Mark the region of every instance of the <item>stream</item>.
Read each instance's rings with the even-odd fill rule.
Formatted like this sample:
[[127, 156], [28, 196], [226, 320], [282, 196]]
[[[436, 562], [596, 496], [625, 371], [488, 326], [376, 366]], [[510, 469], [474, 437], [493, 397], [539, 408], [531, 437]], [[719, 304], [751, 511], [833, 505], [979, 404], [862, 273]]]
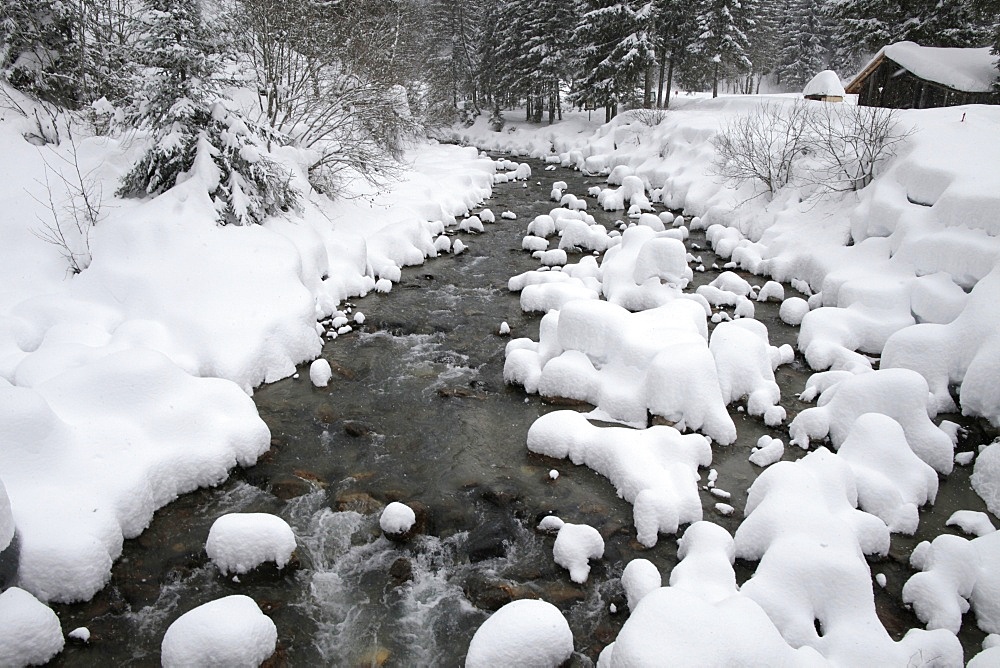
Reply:
[[[461, 666], [473, 633], [492, 611], [515, 598], [540, 597], [564, 610], [575, 637], [574, 665], [590, 665], [619, 631], [628, 610], [618, 578], [629, 560], [640, 557], [653, 561], [666, 579], [676, 560], [676, 540], [666, 535], [650, 550], [635, 541], [631, 506], [617, 497], [612, 484], [589, 469], [527, 453], [526, 430], [541, 414], [561, 408], [503, 383], [504, 346], [509, 339], [498, 334], [501, 322], [509, 322], [512, 337], [538, 337], [539, 314], [522, 314], [517, 296], [506, 289], [508, 277], [539, 266], [520, 246], [527, 222], [556, 206], [548, 198], [553, 180], [564, 180], [579, 197], [605, 180], [565, 169], [548, 171], [532, 160], [535, 173], [527, 183], [498, 184], [488, 203], [498, 220], [481, 235], [459, 234], [469, 249], [408, 268], [389, 294], [373, 294], [340, 307], [366, 316], [363, 326], [326, 344], [323, 354], [335, 371], [329, 388], [313, 388], [304, 363], [296, 376], [259, 388], [253, 399], [272, 433], [272, 449], [252, 468], [235, 470], [225, 484], [185, 495], [159, 511], [147, 531], [127, 543], [108, 586], [88, 603], [54, 606], [66, 632], [84, 625], [93, 633], [89, 645], [68, 644], [52, 665], [159, 665], [160, 640], [171, 621], [199, 604], [233, 593], [249, 594], [278, 625], [278, 650], [267, 666]], [[290, 522], [299, 542], [293, 567], [279, 573], [265, 570], [236, 580], [221, 577], [205, 555], [204, 544], [213, 520], [226, 512], [270, 512]], [[970, 467], [959, 467], [942, 482], [937, 505], [922, 512], [920, 531], [913, 537], [894, 536], [889, 558], [871, 562], [873, 572], [887, 575], [886, 589], [875, 586], [879, 616], [894, 639], [922, 624], [900, 603], [900, 589], [911, 573], [907, 558], [918, 542], [954, 530], [943, 525], [954, 509], [986, 510], [969, 484]], [[752, 447], [763, 433], [788, 441], [786, 433], [768, 427], [735, 404], [730, 407], [740, 437], [734, 445], [712, 448], [719, 487], [731, 492], [736, 513], [728, 517], [715, 513], [715, 496], [702, 492], [703, 516], [733, 532], [739, 524], [749, 487], [760, 471], [746, 460]], [[587, 584], [577, 586], [552, 559], [552, 537], [533, 531], [539, 518], [550, 513], [597, 528], [606, 541], [605, 557], [594, 564]], [[400, 546], [381, 536], [377, 517], [390, 501], [402, 501], [417, 510], [419, 536]], [[776, 373], [789, 421], [807, 405], [796, 399], [810, 373], [799, 355]], [[757, 303], [756, 317], [769, 327], [771, 345], [795, 344], [798, 330], [779, 321], [777, 303]], [[960, 416], [946, 416], [968, 428], [960, 451], [993, 439], [989, 430]], [[686, 243], [708, 268], [718, 262], [701, 232], [694, 232]], [[983, 636], [969, 614], [961, 636], [968, 657], [979, 650]], [[716, 277], [721, 269], [696, 272], [690, 291]], [[624, 215], [591, 210], [599, 222], [610, 227]], [[736, 562], [740, 583], [752, 575], [753, 563]], [[786, 446], [786, 460], [803, 456], [802, 449]], [[767, 279], [737, 272], [758, 286]], [[515, 211], [518, 220], [500, 219], [504, 210]]]

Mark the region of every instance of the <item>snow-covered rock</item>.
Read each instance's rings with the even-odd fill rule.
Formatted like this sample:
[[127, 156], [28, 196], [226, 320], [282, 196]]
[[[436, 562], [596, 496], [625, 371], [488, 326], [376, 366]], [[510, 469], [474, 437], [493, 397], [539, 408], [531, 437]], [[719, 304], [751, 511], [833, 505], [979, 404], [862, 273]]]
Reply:
[[50, 608], [26, 591], [17, 587], [11, 587], [0, 594], [0, 665], [14, 667], [44, 664], [64, 649], [64, 641], [59, 620], [54, 612]]
[[326, 387], [329, 383], [332, 377], [332, 369], [330, 364], [326, 359], [320, 358], [312, 362], [309, 369], [309, 376], [313, 385], [317, 387]]
[[383, 532], [389, 537], [394, 538], [401, 537], [411, 530], [416, 521], [416, 515], [412, 508], [400, 502], [391, 502], [385, 508], [380, 515], [379, 524]]
[[284, 568], [288, 563], [296, 546], [295, 536], [290, 526], [282, 518], [266, 513], [231, 513], [220, 516], [212, 525], [205, 546], [208, 556], [223, 574], [233, 573], [242, 574], [251, 571], [266, 562], [274, 562], [278, 569]]
[[556, 668], [568, 660], [573, 652], [573, 637], [565, 616], [553, 605], [542, 600], [516, 600], [503, 606], [483, 623], [473, 636], [466, 659], [466, 668], [494, 668], [498, 666], [535, 666], [541, 668]]
[[259, 666], [275, 652], [277, 638], [277, 630], [273, 622], [263, 614], [253, 599], [243, 595], [232, 595], [206, 603], [183, 614], [170, 625], [163, 638], [161, 646], [161, 661], [164, 668], [227, 667]]

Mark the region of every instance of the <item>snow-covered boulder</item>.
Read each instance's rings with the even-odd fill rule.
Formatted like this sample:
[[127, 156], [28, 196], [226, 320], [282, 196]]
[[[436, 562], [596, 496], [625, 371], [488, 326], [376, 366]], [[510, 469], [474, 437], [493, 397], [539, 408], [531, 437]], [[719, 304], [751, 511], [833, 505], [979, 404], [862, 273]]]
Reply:
[[44, 664], [61, 651], [65, 645], [58, 617], [52, 610], [29, 593], [17, 587], [12, 587], [0, 594], [0, 666], [13, 667]]
[[838, 98], [842, 99], [846, 94], [844, 87], [839, 76], [833, 70], [823, 70], [814, 76], [806, 85], [803, 90], [804, 97], [812, 99], [833, 98]]
[[317, 387], [326, 387], [332, 377], [332, 369], [330, 364], [326, 359], [320, 358], [312, 362], [309, 369], [309, 376], [313, 385]]
[[499, 666], [527, 666], [541, 668], [556, 668], [568, 660], [573, 652], [573, 636], [568, 624], [560, 610], [548, 602], [537, 600], [517, 600], [503, 606], [483, 623], [473, 636], [466, 659], [466, 668], [495, 668]]
[[206, 544], [206, 552], [212, 561], [223, 574], [235, 573], [240, 574], [246, 573], [267, 562], [274, 562], [278, 569], [284, 568], [289, 562], [296, 546], [295, 536], [290, 526], [282, 518], [266, 513], [230, 513], [220, 517], [212, 524]]
[[277, 640], [277, 631], [273, 622], [263, 614], [253, 599], [243, 595], [233, 595], [206, 603], [184, 614], [172, 623], [165, 633], [161, 646], [161, 661], [164, 668], [206, 668], [259, 666], [274, 653]]
[[622, 585], [625, 591], [629, 610], [634, 611], [643, 597], [662, 586], [662, 577], [659, 571], [653, 563], [646, 559], [638, 558], [629, 562], [623, 570], [621, 578]]
[[555, 516], [546, 516], [539, 525], [540, 530], [557, 531], [553, 552], [555, 562], [569, 571], [571, 579], [577, 583], [585, 583], [589, 575], [591, 559], [600, 559], [603, 555], [605, 546], [603, 538], [597, 530], [587, 525], [567, 523]]
[[380, 516], [379, 523], [380, 527], [386, 536], [393, 540], [399, 540], [407, 536], [416, 523], [416, 515], [412, 508], [400, 502], [391, 502], [386, 507]]

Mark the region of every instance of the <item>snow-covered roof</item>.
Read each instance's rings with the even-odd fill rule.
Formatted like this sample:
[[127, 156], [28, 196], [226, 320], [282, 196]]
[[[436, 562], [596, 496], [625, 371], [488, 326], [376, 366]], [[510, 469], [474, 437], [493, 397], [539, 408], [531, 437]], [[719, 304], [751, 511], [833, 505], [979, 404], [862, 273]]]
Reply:
[[843, 97], [846, 93], [839, 77], [833, 70], [824, 70], [815, 75], [806, 85], [803, 91], [804, 96], [838, 96]]
[[[969, 48], [923, 47], [907, 40], [884, 47], [873, 59], [872, 64], [884, 55], [922, 79], [940, 84], [956, 90], [967, 92], [990, 92], [999, 75], [996, 65], [997, 57], [991, 54], [989, 47]], [[862, 72], [869, 70], [867, 65]]]

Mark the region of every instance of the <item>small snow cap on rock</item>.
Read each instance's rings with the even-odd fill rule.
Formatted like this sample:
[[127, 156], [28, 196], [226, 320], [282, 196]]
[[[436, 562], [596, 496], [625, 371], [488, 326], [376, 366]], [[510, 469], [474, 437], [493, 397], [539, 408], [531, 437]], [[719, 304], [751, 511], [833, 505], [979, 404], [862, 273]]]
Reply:
[[605, 546], [603, 538], [597, 530], [588, 525], [567, 523], [555, 515], [544, 517], [538, 525], [538, 529], [544, 531], [558, 531], [553, 549], [553, 556], [556, 563], [570, 571], [571, 580], [577, 583], [583, 583], [587, 581], [590, 569], [589, 560], [602, 558]]
[[568, 624], [558, 608], [544, 601], [527, 599], [514, 601], [503, 606], [479, 627], [472, 639], [466, 660], [466, 668], [493, 668], [499, 666], [510, 666], [555, 667], [561, 665], [570, 658], [573, 652], [573, 636]]
[[279, 570], [287, 565], [296, 546], [295, 536], [290, 526], [282, 518], [266, 513], [230, 513], [220, 517], [212, 524], [206, 544], [206, 551], [209, 557], [223, 574], [233, 573], [240, 574], [246, 573], [269, 561], [274, 562]]
[[161, 660], [164, 668], [228, 667], [259, 666], [274, 653], [277, 639], [277, 631], [273, 622], [263, 614], [253, 599], [243, 595], [233, 595], [204, 604], [184, 614], [171, 624], [164, 636], [161, 647]]
[[44, 664], [61, 651], [65, 645], [59, 621], [55, 613], [47, 606], [39, 601], [30, 593], [17, 587], [12, 587], [0, 594], [0, 666], [20, 666]]
[[319, 387], [326, 387], [332, 377], [332, 371], [331, 366], [327, 360], [320, 358], [313, 361], [310, 366], [309, 375], [310, 379], [314, 386]]
[[509, 335], [511, 330], [509, 324], [505, 321], [500, 324], [499, 330], [499, 334], [503, 336]]
[[408, 536], [416, 521], [416, 517], [414, 511], [408, 506], [399, 502], [390, 502], [383, 511], [380, 517], [379, 524], [386, 537], [395, 540], [403, 539]]

